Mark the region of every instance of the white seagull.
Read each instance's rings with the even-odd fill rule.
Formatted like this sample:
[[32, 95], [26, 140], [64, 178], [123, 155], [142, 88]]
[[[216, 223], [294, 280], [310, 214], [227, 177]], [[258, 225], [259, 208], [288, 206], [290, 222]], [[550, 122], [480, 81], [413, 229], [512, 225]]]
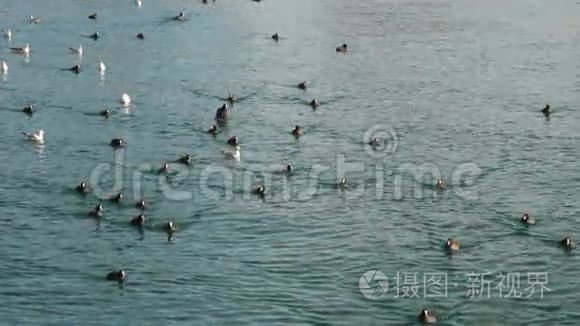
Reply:
[[6, 60], [4, 60], [3, 59], [2, 64], [0, 68], [0, 71], [4, 74], [6, 74], [8, 71], [8, 66]]
[[137, 7], [141, 7], [142, 5], [142, 1], [140, 0], [136, 0], [135, 3]]
[[69, 50], [73, 53], [78, 54], [80, 56], [84, 55], [83, 54], [83, 50], [82, 46], [77, 47], [79, 48], [69, 48]]
[[29, 55], [30, 51], [30, 45], [26, 43], [24, 47], [12, 47], [10, 48], [13, 52], [26, 55]]
[[32, 141], [39, 144], [43, 144], [44, 142], [44, 131], [42, 130], [38, 130], [38, 131], [31, 133], [22, 132], [22, 134]]
[[42, 21], [42, 17], [35, 17], [31, 15], [30, 14], [29, 19], [30, 23], [38, 24]]
[[129, 95], [125, 93], [123, 93], [121, 97], [120, 102], [122, 105], [126, 107], [130, 105], [131, 103], [131, 99]]
[[3, 32], [3, 36], [9, 40], [12, 38], [12, 33], [11, 29], [4, 29]]
[[105, 73], [106, 69], [106, 67], [104, 63], [102, 62], [99, 63], [99, 68], [98, 68], [100, 73], [103, 74]]
[[224, 154], [227, 159], [232, 159], [236, 161], [239, 161], [240, 159], [240, 146], [235, 146], [235, 148], [231, 151], [223, 151]]

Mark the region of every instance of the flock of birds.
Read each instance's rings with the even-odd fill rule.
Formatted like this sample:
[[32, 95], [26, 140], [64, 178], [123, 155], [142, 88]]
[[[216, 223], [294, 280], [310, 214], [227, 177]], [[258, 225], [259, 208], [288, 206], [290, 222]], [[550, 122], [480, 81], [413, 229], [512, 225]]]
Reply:
[[[237, 101], [236, 95], [229, 94], [224, 104], [216, 110], [215, 118], [216, 124], [212, 124], [206, 132], [210, 135], [217, 135], [219, 127], [226, 124], [230, 115], [231, 105]], [[231, 146], [232, 150], [223, 152], [226, 158], [240, 160], [240, 140], [236, 135], [227, 140], [227, 145]], [[431, 310], [423, 309], [418, 316], [418, 320], [422, 323], [428, 324], [437, 323], [436, 313]], [[23, 132], [24, 136], [30, 140], [39, 144], [44, 143], [44, 130], [39, 130], [29, 133]], [[457, 253], [461, 247], [458, 240], [450, 238], [444, 244], [445, 251], [449, 254]], [[162, 230], [168, 235], [168, 241], [172, 241], [174, 235], [177, 230], [176, 224], [171, 221], [162, 224]], [[126, 278], [126, 272], [122, 270], [116, 270], [107, 274], [106, 279], [123, 283]], [[129, 224], [137, 228], [142, 232], [146, 222], [146, 217], [142, 213], [130, 220]], [[21, 47], [11, 47], [10, 49], [13, 53], [26, 56], [30, 55], [31, 48], [29, 43]], [[571, 237], [567, 236], [559, 242], [565, 250], [573, 250], [577, 245]], [[87, 214], [97, 219], [103, 216], [104, 208], [102, 204], [98, 204]], [[535, 225], [536, 221], [529, 213], [524, 213], [520, 219], [521, 223], [527, 226]], [[76, 188], [77, 192], [83, 195], [88, 195], [91, 191], [86, 181], [82, 181]], [[110, 146], [116, 149], [126, 146], [126, 141], [121, 138], [115, 138], [110, 141]], [[188, 165], [192, 164], [192, 157], [189, 153], [179, 158], [175, 162], [181, 164]], [[252, 190], [254, 194], [263, 198], [266, 193], [265, 185], [259, 185]], [[120, 103], [127, 108], [131, 103], [131, 97], [125, 93], [120, 98]], [[377, 138], [368, 139], [368, 145], [376, 147], [384, 144], [384, 140]], [[109, 202], [120, 203], [123, 199], [123, 193], [117, 193], [109, 198]], [[295, 137], [300, 137], [303, 133], [302, 127], [296, 125], [290, 133]], [[336, 184], [341, 189], [348, 189], [347, 179], [343, 176]], [[434, 185], [439, 191], [445, 191], [445, 185], [443, 179], [438, 179]], [[552, 110], [548, 103], [541, 111], [546, 118], [550, 118]], [[8, 74], [8, 64], [6, 60], [2, 60], [0, 67], [0, 73]], [[143, 212], [147, 207], [145, 200], [141, 199], [134, 206]], [[343, 44], [335, 48], [337, 53], [348, 53], [348, 44]], [[169, 173], [169, 163], [165, 162], [157, 172], [161, 174]], [[187, 19], [183, 11], [170, 19], [176, 21], [183, 21]], [[33, 24], [39, 24], [43, 21], [41, 17], [29, 16], [29, 22]], [[32, 115], [34, 110], [32, 105], [28, 105], [21, 110], [28, 115]], [[83, 56], [83, 49], [80, 45], [78, 48], [70, 48], [70, 52]], [[9, 41], [12, 37], [12, 29], [4, 29], [3, 34]], [[104, 109], [98, 113], [107, 119], [111, 114], [110, 109]], [[103, 74], [107, 71], [105, 64], [101, 61], [98, 66], [99, 73]], [[294, 165], [288, 164], [282, 172], [291, 174], [294, 170]], [[299, 90], [306, 90], [308, 86], [306, 80], [296, 85]], [[313, 99], [310, 104], [314, 110], [321, 105], [318, 99]], [[76, 65], [68, 69], [77, 74], [81, 72], [81, 65]], [[271, 36], [272, 41], [279, 42], [280, 36], [276, 33]], [[144, 33], [139, 33], [135, 36], [142, 41], [145, 37]], [[101, 36], [96, 32], [89, 36], [96, 40]], [[88, 16], [89, 19], [96, 20], [98, 15], [95, 13]], [[138, 7], [142, 6], [142, 0], [136, 0], [135, 3]], [[202, 3], [207, 4], [207, 0], [202, 0]], [[257, 2], [261, 0], [251, 0]]]

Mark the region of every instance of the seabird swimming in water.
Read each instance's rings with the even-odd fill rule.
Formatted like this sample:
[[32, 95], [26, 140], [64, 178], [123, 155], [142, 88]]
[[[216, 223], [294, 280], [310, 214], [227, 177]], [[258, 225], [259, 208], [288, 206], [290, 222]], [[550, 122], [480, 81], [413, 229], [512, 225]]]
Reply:
[[336, 48], [336, 52], [346, 52], [348, 51], [348, 47], [347, 44], [343, 44], [343, 45]]
[[166, 161], [163, 165], [158, 171], [159, 174], [165, 174], [169, 172], [169, 165]]
[[80, 56], [84, 55], [83, 54], [83, 50], [82, 46], [77, 47], [79, 48], [69, 48], [69, 49], [72, 53], [77, 54]]
[[575, 249], [576, 245], [575, 241], [573, 240], [568, 236], [566, 237], [559, 242], [564, 249], [569, 250]]
[[313, 99], [310, 103], [310, 105], [314, 108], [316, 108], [320, 106], [320, 102], [316, 99]]
[[296, 137], [301, 137], [299, 136], [303, 135], [303, 131], [301, 127], [298, 125], [296, 125], [291, 132], [292, 135]]
[[143, 227], [145, 223], [145, 217], [143, 214], [139, 214], [139, 215], [135, 217], [130, 221], [130, 225], [137, 227]]
[[531, 225], [535, 224], [535, 219], [527, 213], [524, 213], [520, 219], [520, 222], [527, 225]]
[[97, 13], [94, 13], [90, 15], [89, 14], [88, 18], [93, 20], [97, 19]]
[[174, 223], [172, 222], [168, 222], [163, 225], [163, 230], [168, 236], [168, 241], [170, 241], [173, 239], [174, 233], [175, 233], [177, 229]]
[[113, 271], [107, 274], [106, 280], [111, 281], [116, 281], [120, 283], [124, 282], [124, 281], [126, 278], [126, 274], [124, 270], [120, 270], [116, 271]]
[[189, 154], [185, 154], [184, 156], [180, 157], [177, 161], [178, 163], [187, 165], [191, 164], [192, 160], [192, 156]]
[[241, 146], [234, 146], [233, 150], [229, 151], [225, 151], [223, 152], [226, 158], [236, 160], [234, 161], [239, 161], [241, 156], [240, 147]]
[[110, 141], [110, 145], [115, 148], [120, 148], [125, 146], [126, 142], [121, 138], [115, 138]]
[[381, 140], [379, 138], [375, 137], [373, 138], [372, 139], [368, 141], [368, 145], [373, 146], [380, 146], [381, 144]]
[[176, 231], [176, 227], [174, 223], [170, 221], [165, 224], [164, 223], [163, 230], [167, 233], [174, 233]]
[[299, 83], [297, 87], [302, 90], [306, 90], [307, 88], [307, 83], [308, 82], [304, 81], [300, 83]]
[[442, 179], [438, 179], [436, 182], [436, 187], [440, 190], [445, 190], [445, 185], [443, 180]]
[[231, 104], [233, 104], [237, 99], [234, 94], [230, 93], [227, 99], [227, 101]]
[[426, 309], [423, 309], [421, 313], [419, 314], [418, 319], [420, 323], [425, 324], [434, 324], [438, 321], [437, 320], [435, 313]]
[[143, 210], [146, 209], [147, 206], [145, 200], [142, 199], [138, 201], [135, 205], [136, 208], [139, 209]]
[[117, 193], [119, 194], [114, 195], [109, 198], [109, 201], [117, 203], [119, 203], [123, 200], [123, 196], [121, 192]]
[[72, 66], [74, 67], [69, 68], [69, 70], [75, 72], [77, 74], [79, 74], [81, 70], [81, 66], [77, 64], [77, 65]]
[[227, 141], [227, 145], [228, 144], [232, 146], [239, 146], [240, 142], [239, 143], [239, 138], [236, 136], [232, 136], [234, 137], [230, 137]]
[[35, 17], [31, 15], [29, 17], [29, 22], [31, 23], [38, 24], [42, 22], [42, 17]]
[[137, 38], [143, 40], [145, 37], [143, 33], [138, 33], [136, 36]]
[[100, 36], [101, 35], [97, 32], [99, 31], [97, 31], [88, 37], [92, 38], [93, 40], [97, 40]]
[[104, 109], [99, 112], [99, 115], [105, 117], [105, 118], [109, 118], [111, 114], [111, 111], [108, 109]]
[[547, 105], [542, 109], [542, 112], [546, 118], [549, 118], [552, 112], [551, 108], [549, 104], [545, 104]]
[[348, 188], [347, 178], [343, 177], [339, 180], [338, 184], [339, 188], [344, 189]]
[[271, 36], [271, 37], [274, 41], [278, 42], [279, 41], [279, 37], [278, 33], [276, 33]]
[[4, 74], [8, 73], [8, 65], [6, 61], [7, 60], [2, 60], [2, 63], [0, 67], [1, 72]]
[[253, 189], [252, 193], [257, 195], [261, 197], [264, 197], [266, 192], [266, 189], [264, 185], [261, 185]]
[[98, 69], [100, 74], [104, 74], [106, 71], [106, 65], [102, 62], [100, 62], [98, 67], [99, 67]]
[[450, 238], [446, 241], [445, 246], [445, 250], [449, 253], [454, 253], [458, 251], [459, 251], [460, 246], [458, 241], [451, 238]]
[[217, 136], [217, 126], [215, 125], [210, 125], [210, 126], [207, 132], [208, 133], [215, 136], [216, 134]]
[[216, 113], [215, 120], [221, 123], [223, 123], [227, 121], [229, 114], [229, 112], [227, 104], [223, 104], [221, 107], [216, 110]]
[[76, 191], [82, 194], [88, 194], [90, 191], [88, 186], [85, 181], [83, 181], [76, 187]]
[[30, 45], [26, 43], [24, 47], [11, 47], [10, 49], [14, 52], [20, 54], [29, 55], [30, 53]]
[[90, 216], [97, 217], [101, 217], [103, 214], [104, 210], [102, 205], [100, 204], [98, 205], [96, 205], [95, 208], [88, 213]]
[[32, 141], [39, 144], [43, 144], [44, 142], [44, 131], [42, 130], [38, 130], [38, 131], [31, 133], [22, 132], [22, 134]]
[[34, 112], [32, 104], [30, 104], [26, 106], [22, 109], [22, 112], [28, 115], [32, 115]]
[[11, 29], [4, 29], [3, 32], [3, 36], [9, 40], [11, 40], [12, 36], [12, 32]]
[[122, 94], [120, 101], [121, 104], [126, 107], [130, 105], [131, 103], [131, 98], [128, 94], [124, 93], [125, 94]]
[[179, 21], [183, 21], [185, 20], [185, 16], [183, 12], [180, 12], [177, 16], [173, 17], [173, 20]]

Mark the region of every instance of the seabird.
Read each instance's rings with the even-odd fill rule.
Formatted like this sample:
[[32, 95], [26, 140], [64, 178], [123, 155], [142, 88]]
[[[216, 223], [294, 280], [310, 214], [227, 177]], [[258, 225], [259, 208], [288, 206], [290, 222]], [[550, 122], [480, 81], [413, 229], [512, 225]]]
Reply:
[[110, 116], [111, 112], [109, 109], [104, 109], [99, 112], [99, 115], [104, 117], [107, 118]]
[[214, 135], [214, 136], [217, 135], [217, 126], [215, 125], [211, 125], [207, 132], [208, 133]]
[[133, 218], [130, 223], [132, 226], [139, 227], [143, 227], [145, 223], [145, 217], [143, 214], [139, 214], [139, 215]]
[[418, 319], [420, 323], [425, 324], [433, 324], [437, 322], [437, 319], [435, 313], [426, 309], [423, 309], [421, 313], [419, 314]]
[[8, 66], [6, 60], [4, 60], [3, 59], [2, 64], [0, 67], [1, 72], [4, 74], [6, 74], [8, 71]]
[[93, 20], [97, 19], [97, 13], [95, 13], [88, 16], [89, 19], [93, 19]]
[[10, 40], [12, 37], [12, 33], [11, 29], [4, 29], [3, 32], [3, 36], [6, 38]]
[[99, 63], [99, 67], [98, 69], [101, 74], [104, 74], [106, 70], [106, 67], [104, 63], [102, 62]]
[[138, 33], [136, 37], [139, 39], [143, 40], [145, 37], [143, 33]]
[[22, 112], [28, 115], [32, 115], [34, 112], [32, 104], [30, 104], [26, 106], [22, 109]]
[[110, 201], [117, 203], [119, 203], [123, 200], [123, 196], [121, 192], [119, 192], [119, 193], [110, 197], [109, 200]]
[[179, 15], [178, 15], [174, 17], [173, 16], [173, 20], [182, 21], [186, 20], [185, 19], [184, 13], [182, 12], [180, 12]]
[[546, 118], [549, 118], [552, 112], [551, 108], [549, 104], [545, 104], [547, 105], [542, 109], [542, 112]]
[[39, 130], [32, 133], [30, 133], [22, 132], [22, 134], [28, 138], [30, 140], [39, 144], [43, 144], [44, 142], [44, 132], [43, 130]]
[[77, 64], [77, 65], [72, 66], [74, 67], [69, 68], [69, 70], [75, 72], [77, 74], [79, 74], [81, 70], [81, 66]]
[[120, 148], [125, 146], [126, 142], [121, 138], [115, 138], [110, 141], [110, 145], [115, 148]]
[[96, 32], [91, 35], [90, 34], [90, 38], [95, 39], [93, 40], [97, 40], [100, 36], [98, 32], [98, 31]]
[[135, 205], [135, 207], [142, 210], [146, 209], [147, 206], [145, 200], [142, 199], [138, 201]]
[[239, 146], [240, 142], [239, 143], [239, 138], [236, 136], [232, 136], [234, 137], [230, 137], [227, 141], [227, 145], [228, 144], [232, 146]]
[[184, 156], [180, 157], [177, 161], [178, 163], [187, 165], [191, 164], [192, 160], [192, 156], [189, 154], [185, 154]]
[[103, 214], [104, 210], [102, 205], [100, 204], [98, 205], [96, 205], [94, 209], [89, 212], [88, 214], [94, 217], [101, 217]]
[[26, 43], [24, 47], [12, 47], [10, 48], [13, 52], [26, 55], [29, 55], [30, 51], [30, 45]]
[[82, 46], [77, 47], [79, 48], [69, 48], [69, 50], [73, 53], [78, 54], [80, 56], [84, 55], [83, 54], [83, 50]]
[[109, 281], [116, 281], [120, 283], [121, 283], [125, 280], [126, 276], [126, 274], [124, 270], [119, 270], [117, 271], [113, 271], [107, 274], [107, 275], [106, 279]]
[[83, 181], [76, 187], [76, 191], [82, 194], [86, 194], [90, 192], [90, 191], [85, 181]]
[[291, 132], [291, 134], [295, 136], [296, 137], [298, 137], [302, 135], [303, 134], [303, 130], [301, 126], [297, 125], [296, 125]]
[[110, 145], [115, 148], [117, 148], [124, 147], [126, 143], [122, 138], [115, 138], [110, 141]]
[[336, 48], [336, 52], [346, 52], [348, 51], [348, 47], [347, 44], [343, 44], [343, 45]]
[[29, 19], [30, 23], [38, 24], [42, 21], [42, 17], [35, 17], [31, 15], [30, 14]]
[[230, 151], [225, 151], [223, 152], [226, 158], [231, 159], [238, 161], [240, 160], [240, 146], [234, 146], [234, 149]]
[[120, 102], [123, 106], [129, 106], [131, 103], [131, 98], [127, 93], [123, 93], [121, 97]]

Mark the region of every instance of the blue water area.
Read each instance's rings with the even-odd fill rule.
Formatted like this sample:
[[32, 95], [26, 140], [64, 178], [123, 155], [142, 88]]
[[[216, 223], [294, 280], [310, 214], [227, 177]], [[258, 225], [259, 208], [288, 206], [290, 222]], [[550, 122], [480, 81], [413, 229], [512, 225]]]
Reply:
[[[561, 249], [558, 242], [566, 236], [580, 238], [579, 96], [580, 6], [573, 1], [541, 1], [281, 0], [162, 1], [144, 0], [139, 8], [133, 0], [0, 1], [0, 29], [11, 28], [12, 39], [0, 38], [0, 57], [8, 62], [9, 72], [0, 76], [0, 325], [414, 325], [422, 308], [437, 312], [440, 325], [577, 325], [579, 316], [578, 254]], [[230, 119], [214, 137], [205, 132], [230, 92], [239, 98], [230, 108]], [[142, 196], [148, 203], [143, 233], [128, 224], [140, 212], [133, 203]], [[228, 137], [240, 137], [240, 161], [226, 157]], [[108, 272], [122, 268], [128, 274], [123, 286], [104, 280]], [[21, 133], [45, 130], [45, 144], [34, 144]], [[443, 248], [448, 237], [460, 241], [461, 249], [450, 257]], [[106, 207], [100, 221], [86, 213], [99, 203]], [[109, 144], [111, 138], [124, 137], [128, 146], [114, 151]], [[94, 191], [83, 197], [74, 190], [85, 179]], [[169, 242], [162, 226], [172, 220], [178, 229]], [[9, 49], [29, 43], [32, 51], [28, 57], [14, 53]], [[518, 221], [525, 211], [537, 219], [529, 228]], [[191, 167], [173, 162], [187, 152], [193, 156]], [[118, 190], [126, 197], [119, 205], [106, 200]], [[264, 199], [250, 192], [261, 183], [267, 186]], [[554, 110], [549, 121], [539, 112], [548, 102]], [[123, 92], [131, 95], [132, 103], [125, 109], [119, 101]], [[376, 135], [383, 144], [374, 149], [366, 143]], [[297, 139], [289, 133], [298, 124], [305, 132]], [[29, 103], [36, 111], [31, 117], [20, 111]], [[445, 180], [445, 192], [434, 187], [437, 177]], [[349, 188], [337, 188], [337, 180], [345, 175]], [[156, 173], [166, 160], [170, 166], [169, 174]], [[336, 53], [335, 47], [348, 43], [348, 53]], [[107, 107], [113, 113], [107, 120], [98, 113]], [[281, 171], [290, 163], [296, 168], [290, 176]], [[308, 103], [316, 97], [322, 105], [314, 110]], [[30, 24], [29, 15], [42, 17], [40, 24]], [[82, 65], [80, 74], [66, 70], [76, 64]], [[170, 19], [183, 10], [185, 21]], [[103, 75], [98, 72], [99, 61], [108, 67]], [[96, 41], [88, 37], [97, 30], [102, 36]], [[68, 51], [83, 46], [83, 56]], [[296, 88], [301, 81], [308, 81], [307, 90]], [[270, 37], [279, 32], [278, 43]]]

